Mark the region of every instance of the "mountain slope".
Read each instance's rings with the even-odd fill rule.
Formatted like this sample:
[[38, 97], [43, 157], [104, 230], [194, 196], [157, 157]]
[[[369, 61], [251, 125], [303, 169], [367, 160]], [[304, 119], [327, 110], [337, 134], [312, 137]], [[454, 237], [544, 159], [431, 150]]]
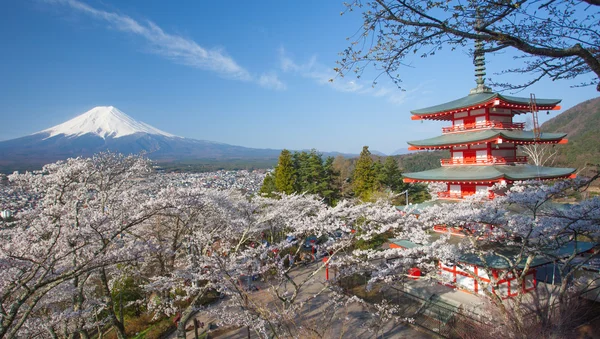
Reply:
[[567, 133], [568, 145], [556, 145], [557, 153], [556, 165], [571, 167], [575, 167], [580, 169], [591, 164], [600, 164], [600, 97], [580, 103], [569, 109], [541, 125], [542, 132], [560, 132]]
[[112, 106], [103, 106], [94, 108], [64, 123], [26, 137], [0, 142], [0, 168], [6, 171], [38, 168], [47, 163], [72, 157], [83, 156], [90, 156], [97, 152], [109, 150], [126, 154], [135, 154], [143, 152], [152, 159], [160, 161], [192, 160], [203, 159], [219, 160], [232, 159], [272, 159], [277, 157], [280, 151], [271, 149], [255, 149], [209, 141], [184, 138], [173, 135], [134, 119]]
[[113, 106], [98, 106], [66, 122], [35, 134], [40, 134], [47, 133], [49, 138], [57, 135], [74, 136], [79, 136], [87, 134], [93, 134], [105, 139], [108, 137], [117, 138], [138, 133], [142, 133], [170, 137], [176, 137], [173, 135], [162, 131], [144, 123], [135, 120]]

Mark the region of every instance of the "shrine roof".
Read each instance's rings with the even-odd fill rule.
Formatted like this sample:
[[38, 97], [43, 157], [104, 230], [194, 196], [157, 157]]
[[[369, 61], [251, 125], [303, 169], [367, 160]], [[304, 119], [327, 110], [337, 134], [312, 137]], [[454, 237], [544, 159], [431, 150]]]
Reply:
[[426, 208], [440, 204], [445, 204], [449, 203], [454, 204], [459, 202], [455, 200], [437, 199], [435, 200], [430, 200], [419, 203], [414, 204], [404, 205], [395, 206], [396, 210], [403, 213], [414, 214], [419, 214]]
[[[508, 104], [523, 105], [530, 105], [530, 98], [526, 97], [519, 97], [504, 95], [492, 92], [485, 92], [483, 93], [474, 93], [453, 101], [429, 107], [411, 111], [412, 114], [419, 116], [429, 115], [458, 110], [488, 103], [493, 100], [498, 99]], [[536, 99], [535, 101], [537, 106], [547, 107], [550, 106], [555, 106], [562, 101], [559, 99]]]
[[[507, 246], [497, 245], [497, 249], [492, 250], [499, 254], [488, 254], [484, 256], [485, 261], [477, 255], [473, 253], [465, 253], [461, 254], [458, 260], [461, 262], [476, 265], [481, 267], [486, 265], [491, 268], [502, 269], [510, 268], [513, 261], [517, 259], [520, 252], [520, 247], [514, 246]], [[581, 254], [595, 247], [597, 243], [576, 241], [570, 241], [557, 248], [548, 248], [541, 254], [534, 257], [530, 264], [530, 268], [532, 268], [550, 263], [556, 260], [556, 258], [564, 258], [568, 257], [574, 253]], [[521, 268], [525, 267], [527, 258], [522, 258], [516, 267]]]
[[405, 178], [421, 181], [494, 181], [502, 179], [513, 181], [519, 181], [539, 178], [542, 179], [549, 179], [566, 177], [574, 173], [576, 169], [572, 168], [564, 168], [544, 167], [525, 164], [517, 164], [515, 165], [465, 166], [447, 166], [425, 171], [404, 174]]
[[[432, 138], [407, 142], [409, 145], [417, 147], [436, 147], [458, 145], [462, 145], [471, 143], [496, 139], [500, 137], [505, 140], [512, 141], [535, 141], [535, 136], [532, 131], [528, 131], [492, 129], [486, 130], [445, 134]], [[566, 133], [541, 133], [540, 138], [541, 141], [558, 141], [566, 136]]]
[[[503, 244], [499, 244], [490, 249], [490, 253], [485, 255], [483, 259], [474, 253], [463, 253], [458, 256], [457, 261], [463, 263], [475, 265], [482, 267], [486, 266], [496, 269], [506, 269], [512, 267], [511, 262], [517, 259], [521, 249], [517, 246], [508, 246]], [[530, 268], [532, 268], [550, 263], [559, 258], [563, 258], [568, 257], [574, 253], [581, 254], [595, 247], [598, 244], [590, 242], [570, 241], [557, 248], [549, 248], [541, 254], [536, 256], [530, 264]], [[409, 249], [416, 248], [420, 246], [428, 246], [440, 237], [440, 233], [433, 233], [428, 244], [418, 244], [406, 239], [390, 239], [390, 242], [404, 248]], [[448, 242], [456, 244], [465, 239], [461, 237], [452, 236]], [[523, 258], [516, 266], [519, 268], [524, 268], [527, 258]]]

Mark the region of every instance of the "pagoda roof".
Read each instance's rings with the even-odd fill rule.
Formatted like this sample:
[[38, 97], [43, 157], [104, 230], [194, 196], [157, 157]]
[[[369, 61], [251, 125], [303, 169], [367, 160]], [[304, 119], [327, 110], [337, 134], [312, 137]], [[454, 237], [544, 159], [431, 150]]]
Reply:
[[[449, 117], [439, 117], [443, 115], [476, 108], [480, 106], [484, 106], [503, 103], [504, 105], [513, 106], [521, 109], [529, 107], [530, 103], [530, 98], [526, 97], [519, 97], [504, 95], [492, 92], [486, 92], [471, 94], [456, 100], [441, 104], [411, 111], [411, 113], [419, 118], [434, 118], [446, 120], [452, 119]], [[548, 110], [552, 109], [563, 100], [560, 99], [535, 99], [536, 104], [540, 110]], [[497, 99], [501, 102], [496, 102]]]
[[406, 181], [442, 181], [459, 182], [482, 181], [498, 181], [503, 179], [509, 181], [518, 181], [534, 179], [550, 179], [568, 177], [577, 170], [573, 168], [563, 168], [545, 167], [526, 164], [516, 164], [514, 165], [500, 165], [478, 166], [447, 166], [425, 171], [410, 173], [405, 173], [404, 177], [410, 180]]
[[[501, 138], [506, 141], [536, 142], [534, 133], [531, 131], [509, 130], [489, 129], [488, 130], [465, 132], [446, 134], [432, 138], [414, 141], [410, 141], [407, 143], [415, 148], [446, 148], [457, 145], [462, 145], [480, 142], [491, 141], [495, 139]], [[539, 142], [558, 142], [566, 136], [566, 133], [541, 133]]]

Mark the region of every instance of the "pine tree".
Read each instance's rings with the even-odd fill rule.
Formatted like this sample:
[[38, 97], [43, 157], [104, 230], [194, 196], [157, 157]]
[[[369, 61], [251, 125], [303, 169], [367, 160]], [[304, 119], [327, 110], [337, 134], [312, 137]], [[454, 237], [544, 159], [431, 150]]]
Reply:
[[310, 182], [310, 169], [308, 168], [309, 154], [305, 151], [300, 152], [294, 152], [293, 157], [293, 163], [296, 175], [296, 179], [295, 183], [294, 188], [296, 192], [306, 192], [309, 190]]
[[384, 167], [379, 158], [378, 160], [373, 162], [373, 168], [374, 184], [373, 189], [376, 190], [380, 190], [380, 189], [385, 187], [384, 183], [385, 179]]
[[313, 194], [318, 194], [323, 197], [323, 193], [327, 186], [325, 178], [325, 171], [324, 171], [322, 155], [314, 149], [308, 154], [308, 157], [306, 166], [307, 172], [307, 183], [306, 192]]
[[277, 188], [275, 184], [275, 178], [273, 174], [268, 173], [265, 177], [262, 185], [260, 189], [260, 193], [265, 195], [272, 198], [273, 194], [272, 193], [277, 191]]
[[294, 168], [294, 164], [292, 158], [292, 156], [289, 150], [284, 149], [281, 153], [279, 157], [278, 164], [275, 171], [275, 186], [278, 192], [282, 192], [287, 194], [291, 194], [295, 192], [296, 172]]
[[358, 159], [356, 165], [353, 175], [353, 189], [355, 196], [359, 197], [360, 199], [367, 200], [374, 189], [375, 184], [375, 180], [373, 162], [370, 151], [368, 150], [368, 146], [364, 146]]
[[387, 157], [383, 165], [381, 173], [381, 181], [382, 186], [394, 192], [400, 192], [406, 189], [405, 187], [407, 186], [403, 181], [402, 174], [395, 159], [392, 157]]
[[337, 202], [341, 195], [341, 187], [337, 184], [339, 184], [339, 178], [340, 173], [335, 170], [333, 157], [327, 157], [324, 165], [323, 166], [325, 175], [324, 176], [324, 189], [321, 194], [327, 204], [333, 207]]

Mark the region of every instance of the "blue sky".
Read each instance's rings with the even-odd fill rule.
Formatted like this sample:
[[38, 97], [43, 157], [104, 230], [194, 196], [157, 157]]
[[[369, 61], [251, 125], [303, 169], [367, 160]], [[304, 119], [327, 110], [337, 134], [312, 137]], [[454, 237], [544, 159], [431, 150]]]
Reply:
[[[463, 97], [475, 86], [471, 60], [466, 51], [443, 51], [433, 58], [407, 60], [411, 66], [402, 70], [404, 93], [383, 77], [374, 89], [370, 84], [376, 73], [372, 71], [359, 80], [348, 77], [330, 82], [338, 55], [348, 44], [346, 39], [359, 29], [361, 22], [359, 13], [339, 16], [344, 7], [341, 1], [181, 1], [173, 2], [153, 0], [126, 1], [104, 0], [9, 0], [0, 2], [0, 76], [0, 141], [30, 134], [63, 122], [96, 106], [112, 105], [134, 118], [176, 135], [251, 147], [301, 149], [358, 153], [365, 144], [384, 153], [407, 147], [406, 140], [420, 139], [440, 134], [441, 123], [411, 121], [409, 111]], [[574, 83], [543, 81], [518, 94], [527, 97], [531, 91], [539, 98], [562, 98], [564, 109], [599, 95], [593, 87], [569, 88]], [[508, 63], [513, 62], [508, 54], [487, 56], [488, 75], [499, 71]], [[510, 75], [501, 79], [520, 83], [525, 79]], [[550, 116], [541, 115], [542, 121], [557, 114], [553, 111]]]

